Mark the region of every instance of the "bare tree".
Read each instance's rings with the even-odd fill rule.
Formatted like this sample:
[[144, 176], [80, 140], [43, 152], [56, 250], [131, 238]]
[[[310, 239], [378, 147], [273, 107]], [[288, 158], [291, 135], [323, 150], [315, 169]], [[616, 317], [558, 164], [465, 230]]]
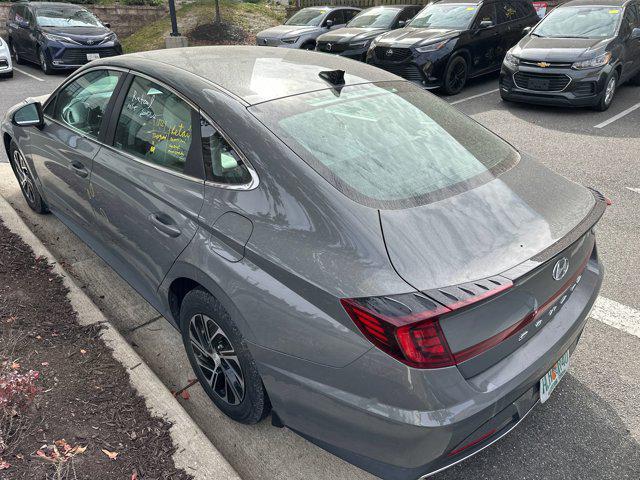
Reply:
[[215, 0], [215, 15], [214, 22], [215, 24], [219, 24], [221, 23], [221, 19], [220, 8], [219, 0]]

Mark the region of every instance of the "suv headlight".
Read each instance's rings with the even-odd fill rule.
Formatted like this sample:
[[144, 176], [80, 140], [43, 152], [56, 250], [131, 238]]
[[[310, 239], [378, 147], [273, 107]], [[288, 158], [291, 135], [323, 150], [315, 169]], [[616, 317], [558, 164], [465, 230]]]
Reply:
[[50, 33], [43, 33], [43, 36], [48, 39], [53, 41], [57, 41], [66, 43], [79, 44], [79, 43], [67, 37]]
[[504, 62], [506, 65], [514, 68], [518, 66], [521, 60], [510, 52], [507, 52], [505, 58], [504, 57]]
[[298, 36], [296, 37], [282, 38], [281, 40], [283, 43], [292, 44], [297, 42], [300, 37]]
[[359, 41], [351, 43], [349, 43], [349, 48], [367, 48], [372, 41], [371, 40], [368, 40], [364, 41]]
[[448, 39], [439, 42], [419, 47], [416, 48], [416, 52], [423, 53], [436, 51], [441, 49], [447, 44], [449, 40]]
[[609, 63], [612, 56], [611, 52], [607, 52], [594, 58], [587, 60], [576, 62], [572, 64], [572, 68], [577, 70], [601, 67]]

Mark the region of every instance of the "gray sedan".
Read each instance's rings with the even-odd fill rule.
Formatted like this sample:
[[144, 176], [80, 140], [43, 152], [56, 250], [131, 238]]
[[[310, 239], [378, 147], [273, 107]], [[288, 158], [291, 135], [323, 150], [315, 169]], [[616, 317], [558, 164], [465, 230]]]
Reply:
[[547, 400], [564, 375], [604, 277], [593, 228], [605, 210], [605, 197], [552, 173], [437, 97], [387, 72], [359, 62], [320, 53], [257, 47], [209, 47], [184, 50], [164, 50], [95, 61], [74, 74], [43, 102], [27, 101], [9, 111], [2, 125], [4, 144], [28, 205], [39, 213], [52, 212], [107, 262], [180, 331], [194, 371], [213, 402], [232, 419], [252, 425], [271, 413], [272, 424], [289, 428], [339, 456], [385, 479], [413, 479], [444, 469], [480, 451], [513, 429], [536, 404]]

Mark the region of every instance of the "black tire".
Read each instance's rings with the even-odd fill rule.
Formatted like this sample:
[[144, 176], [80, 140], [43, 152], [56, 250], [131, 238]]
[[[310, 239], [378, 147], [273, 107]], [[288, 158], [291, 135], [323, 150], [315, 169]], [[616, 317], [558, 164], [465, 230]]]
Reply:
[[49, 212], [48, 207], [42, 198], [31, 173], [27, 162], [24, 156], [13, 140], [10, 145], [10, 163], [20, 186], [23, 195], [27, 203], [31, 209], [40, 214], [45, 214]]
[[52, 75], [54, 72], [53, 67], [48, 55], [44, 50], [38, 48], [38, 56], [40, 67], [42, 71], [46, 75]]
[[630, 84], [636, 86], [640, 86], [640, 72], [638, 72], [635, 76], [630, 79], [629, 82]]
[[308, 42], [304, 44], [303, 44], [300, 48], [304, 50], [315, 50], [315, 42]]
[[12, 40], [10, 39], [9, 38], [9, 43], [10, 51], [12, 54], [14, 58], [15, 63], [19, 65], [23, 65], [25, 62], [19, 55]]
[[0, 74], [0, 78], [13, 78], [14, 75], [13, 70], [11, 72]]
[[[617, 72], [615, 71], [607, 78], [604, 90], [599, 101], [593, 108], [598, 111], [606, 111], [610, 107], [613, 102], [618, 85], [618, 81], [619, 77]], [[609, 89], [612, 82], [613, 82], [613, 90], [609, 96]]]
[[448, 95], [455, 95], [461, 92], [465, 85], [468, 77], [468, 64], [464, 57], [460, 55], [457, 55], [451, 58], [445, 70], [445, 74], [443, 80], [442, 90]]
[[215, 297], [202, 288], [196, 288], [188, 293], [183, 300], [180, 315], [180, 322], [183, 341], [190, 363], [201, 385], [210, 398], [221, 411], [234, 420], [246, 424], [256, 424], [267, 416], [271, 408], [269, 400], [255, 363], [239, 330], [229, 314]]

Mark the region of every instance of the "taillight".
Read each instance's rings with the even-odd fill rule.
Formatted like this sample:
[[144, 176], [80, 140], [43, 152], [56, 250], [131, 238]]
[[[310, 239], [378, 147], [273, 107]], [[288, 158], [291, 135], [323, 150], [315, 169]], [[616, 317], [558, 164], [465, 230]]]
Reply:
[[438, 316], [451, 310], [419, 294], [407, 294], [398, 296], [382, 297], [372, 297], [356, 299], [342, 299], [341, 303], [361, 332], [377, 347], [405, 364], [417, 368], [438, 368], [456, 365], [439, 323]]

